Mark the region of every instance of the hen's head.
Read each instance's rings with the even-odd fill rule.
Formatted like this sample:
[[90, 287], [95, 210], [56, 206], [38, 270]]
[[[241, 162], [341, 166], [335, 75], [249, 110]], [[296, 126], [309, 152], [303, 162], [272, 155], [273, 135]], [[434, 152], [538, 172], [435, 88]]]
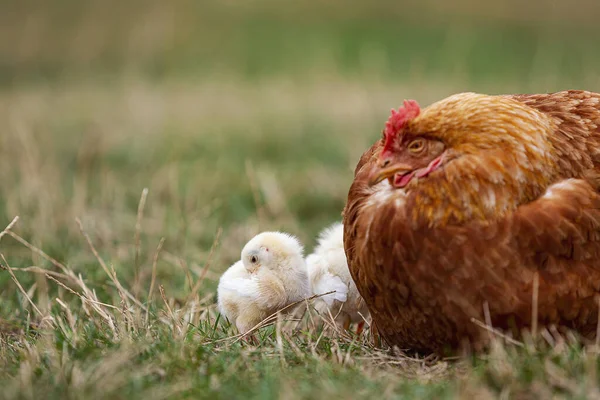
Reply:
[[422, 110], [415, 101], [406, 101], [398, 111], [393, 111], [386, 125], [382, 141], [382, 149], [368, 174], [367, 183], [371, 188], [387, 178], [389, 184], [380, 188], [389, 194], [387, 187], [401, 195], [409, 194], [416, 204], [413, 214], [422, 216], [431, 224], [465, 221], [472, 218], [485, 219], [497, 216], [539, 196], [556, 175], [556, 155], [549, 140], [556, 126], [550, 117], [509, 97], [484, 95], [472, 93], [462, 93], [446, 98]]
[[262, 268], [273, 270], [291, 269], [304, 267], [303, 254], [303, 247], [299, 241], [294, 237], [288, 234], [279, 232], [262, 232], [251, 239], [243, 248], [241, 254], [241, 258], [245, 268], [251, 273], [256, 272]]
[[369, 180], [369, 185], [374, 185], [387, 178], [392, 186], [399, 188], [407, 187], [415, 177], [424, 178], [463, 156], [478, 156], [482, 162], [485, 155], [493, 156], [503, 154], [525, 169], [535, 169], [536, 164], [548, 164], [551, 154], [551, 145], [547, 137], [552, 128], [552, 121], [538, 111], [505, 97], [483, 95], [472, 93], [462, 93], [445, 99], [421, 110], [416, 102], [412, 100], [406, 101], [398, 111], [393, 110], [383, 133], [383, 148], [379, 156], [377, 167], [373, 170]]

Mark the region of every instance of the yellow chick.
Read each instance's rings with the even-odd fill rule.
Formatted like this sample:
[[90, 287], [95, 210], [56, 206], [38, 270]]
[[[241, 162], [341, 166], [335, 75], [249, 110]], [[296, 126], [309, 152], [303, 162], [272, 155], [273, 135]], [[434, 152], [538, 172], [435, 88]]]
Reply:
[[362, 331], [365, 321], [370, 315], [368, 309], [357, 288], [350, 274], [343, 244], [343, 224], [335, 223], [321, 232], [318, 239], [318, 243], [314, 251], [306, 260], [312, 293], [317, 295], [333, 291], [336, 292], [320, 297], [314, 301], [315, 308], [320, 314], [325, 315], [331, 314], [347, 331], [351, 323], [359, 323], [357, 333]]
[[241, 260], [232, 265], [221, 277], [218, 286], [218, 308], [220, 313], [235, 324], [240, 333], [246, 333], [264, 319], [284, 307], [290, 304], [310, 296], [310, 289], [302, 245], [296, 238], [288, 234], [279, 232], [263, 232], [251, 239], [244, 247], [241, 253]]

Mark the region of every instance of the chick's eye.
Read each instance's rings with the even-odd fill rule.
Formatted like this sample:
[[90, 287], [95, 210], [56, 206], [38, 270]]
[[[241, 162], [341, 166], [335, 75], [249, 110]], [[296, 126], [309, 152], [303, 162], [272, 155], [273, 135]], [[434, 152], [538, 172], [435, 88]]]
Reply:
[[422, 151], [425, 145], [425, 141], [421, 139], [416, 139], [409, 143], [407, 147], [410, 152], [415, 153]]
[[252, 263], [256, 263], [258, 260], [256, 256], [251, 256], [250, 260]]

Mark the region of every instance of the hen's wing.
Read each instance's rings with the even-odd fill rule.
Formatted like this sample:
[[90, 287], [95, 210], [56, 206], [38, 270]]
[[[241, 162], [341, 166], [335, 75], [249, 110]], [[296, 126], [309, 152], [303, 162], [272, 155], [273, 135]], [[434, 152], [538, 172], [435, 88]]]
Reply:
[[[531, 281], [531, 272], [539, 273], [538, 314], [540, 324], [555, 324], [575, 329], [580, 333], [591, 338], [595, 334], [598, 317], [598, 306], [595, 298], [600, 290], [600, 194], [587, 181], [580, 179], [567, 179], [549, 187], [545, 194], [535, 201], [519, 207], [513, 215], [507, 217], [491, 230], [498, 229], [497, 238], [500, 243], [503, 237], [510, 238], [512, 252], [516, 257], [505, 272], [506, 279], [512, 284], [512, 288], [506, 288], [506, 293], [513, 293], [512, 297], [521, 299], [522, 307], [498, 309], [497, 318], [502, 319], [504, 314], [508, 319], [513, 312], [523, 324], [529, 324], [530, 318], [533, 285]], [[494, 299], [502, 300], [507, 296], [498, 294]], [[495, 252], [501, 255], [501, 246]]]
[[587, 181], [579, 179], [568, 179], [551, 186], [542, 197], [535, 201], [519, 208], [513, 216], [513, 234], [523, 253], [535, 258], [540, 272], [550, 279], [554, 273], [563, 277], [573, 273], [586, 273], [580, 268], [592, 268], [600, 272], [600, 194]]
[[558, 164], [564, 178], [585, 178], [595, 189], [600, 189], [600, 94], [581, 90], [569, 90], [550, 94], [531, 94], [507, 96], [539, 111], [551, 117], [556, 125], [556, 129], [553, 135], [549, 138], [556, 152]]

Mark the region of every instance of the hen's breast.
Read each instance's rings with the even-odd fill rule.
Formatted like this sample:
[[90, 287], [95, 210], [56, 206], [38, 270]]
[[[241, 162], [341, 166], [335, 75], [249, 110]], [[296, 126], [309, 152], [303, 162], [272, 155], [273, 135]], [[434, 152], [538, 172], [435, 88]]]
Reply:
[[[468, 233], [455, 229], [442, 230], [413, 225], [408, 218], [407, 198], [399, 191], [381, 189], [367, 196], [357, 204], [354, 224], [348, 224], [349, 264], [356, 283], [372, 314], [380, 333], [389, 343], [416, 350], [429, 351], [442, 348], [446, 344], [455, 343], [464, 332], [477, 333], [470, 321], [471, 317], [479, 318], [481, 314], [479, 295], [492, 279], [498, 281], [495, 290], [502, 288], [502, 271], [495, 271], [496, 278], [486, 273], [487, 268], [479, 260], [473, 258], [473, 246], [478, 245]], [[504, 298], [504, 302], [516, 304], [519, 300]], [[353, 214], [350, 208], [349, 217]]]
[[389, 187], [386, 181], [371, 189], [364, 180], [368, 166], [358, 172], [350, 191], [345, 214], [345, 245], [350, 271], [380, 333], [388, 343], [403, 348], [428, 352], [458, 348], [465, 340], [476, 346], [482, 344], [489, 334], [475, 322], [484, 323], [487, 310], [494, 328], [513, 329], [515, 334], [531, 323], [534, 275], [539, 276], [539, 323], [562, 324], [585, 333], [593, 331], [598, 317], [593, 297], [600, 287], [600, 197], [585, 181], [573, 180], [552, 186], [543, 197], [493, 220], [476, 220], [461, 224], [430, 227], [410, 218], [412, 208], [411, 195]]

